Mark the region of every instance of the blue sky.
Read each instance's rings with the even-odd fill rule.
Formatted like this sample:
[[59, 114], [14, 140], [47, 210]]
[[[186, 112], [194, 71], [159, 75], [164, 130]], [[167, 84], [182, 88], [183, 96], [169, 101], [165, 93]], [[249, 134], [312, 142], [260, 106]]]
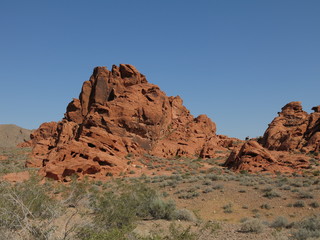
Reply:
[[141, 72], [146, 75], [149, 82], [156, 84], [169, 95], [178, 95], [182, 97], [185, 105], [193, 115], [206, 114], [217, 124], [218, 133], [240, 138], [261, 136], [282, 106], [291, 101], [301, 101], [305, 110], [309, 112], [312, 106], [320, 105], [319, 91], [320, 84], [320, 0], [198, 0], [162, 0], [82, 1], [44, 0], [34, 1], [1, 0], [0, 5], [0, 123], [13, 123], [26, 128], [36, 128], [43, 122], [61, 120], [67, 105], [73, 97], [78, 97], [83, 81], [88, 80], [95, 66], [106, 66], [110, 69], [113, 64], [127, 63], [135, 66]]

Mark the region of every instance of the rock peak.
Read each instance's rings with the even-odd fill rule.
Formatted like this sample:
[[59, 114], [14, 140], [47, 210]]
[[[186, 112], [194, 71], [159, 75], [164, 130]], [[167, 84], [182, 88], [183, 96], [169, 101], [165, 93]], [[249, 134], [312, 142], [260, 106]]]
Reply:
[[216, 125], [205, 115], [194, 118], [184, 106], [181, 97], [168, 97], [159, 87], [148, 82], [145, 77], [134, 66], [127, 64], [120, 64], [119, 66], [113, 65], [111, 72], [105, 67], [96, 67], [90, 79], [84, 82], [78, 99], [73, 99], [69, 104], [63, 120], [55, 124], [44, 124], [34, 133], [45, 137], [39, 137], [33, 150], [33, 160], [27, 165], [40, 167], [42, 175], [59, 180], [67, 180], [70, 175], [75, 174], [79, 176], [88, 175], [104, 179], [108, 174], [116, 175], [128, 169], [126, 156], [129, 154], [140, 158], [145, 154], [166, 158], [171, 158], [182, 156], [214, 157], [217, 149], [224, 149], [223, 145], [229, 142], [227, 138], [221, 139], [216, 135]]
[[286, 115], [287, 114], [294, 114], [304, 112], [302, 108], [301, 102], [299, 101], [294, 101], [292, 102], [291, 102], [287, 104], [281, 109], [282, 111], [281, 113]]
[[319, 106], [312, 108], [316, 113], [309, 114], [302, 110], [301, 102], [291, 102], [287, 104], [282, 108], [282, 112], [280, 112], [278, 117], [274, 118], [274, 120], [270, 123], [268, 128], [264, 134], [261, 144], [266, 148], [270, 150], [285, 150], [283, 151], [301, 150], [309, 152], [310, 151], [317, 151], [320, 146], [320, 117], [317, 113], [319, 110]]

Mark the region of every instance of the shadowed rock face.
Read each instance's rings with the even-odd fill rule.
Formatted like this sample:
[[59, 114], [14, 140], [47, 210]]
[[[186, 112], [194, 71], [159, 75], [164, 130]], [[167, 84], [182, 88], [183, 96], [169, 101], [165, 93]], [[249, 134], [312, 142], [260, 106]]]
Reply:
[[319, 106], [311, 108], [316, 112], [309, 114], [302, 110], [301, 102], [290, 102], [282, 108], [282, 110], [279, 114], [271, 123], [265, 133], [261, 142], [264, 147], [270, 150], [286, 151], [295, 150], [299, 150], [305, 152], [315, 151], [319, 151], [320, 143], [320, 117]]
[[41, 173], [48, 177], [61, 180], [73, 174], [81, 175], [90, 175], [96, 178], [102, 178], [111, 173], [117, 174], [126, 169], [126, 161], [125, 157], [129, 154], [141, 156], [146, 153], [161, 157], [190, 156], [213, 157], [215, 151], [228, 143], [228, 138], [216, 136], [216, 125], [204, 114], [194, 118], [184, 106], [180, 97], [168, 97], [155, 85], [148, 83], [144, 75], [140, 73], [131, 65], [122, 64], [118, 66], [113, 66], [111, 72], [105, 67], [96, 67], [89, 81], [83, 83], [82, 90], [78, 99], [74, 99], [69, 104], [63, 120], [57, 123], [45, 123], [34, 133], [33, 137], [35, 146], [33, 150], [33, 160], [27, 163], [28, 166], [41, 167]]

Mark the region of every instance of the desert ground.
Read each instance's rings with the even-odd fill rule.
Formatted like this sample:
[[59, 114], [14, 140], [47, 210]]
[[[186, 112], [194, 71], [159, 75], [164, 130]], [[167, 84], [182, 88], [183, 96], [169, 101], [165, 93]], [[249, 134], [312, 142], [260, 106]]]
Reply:
[[79, 181], [75, 177], [67, 183], [38, 178], [37, 169], [25, 168], [25, 162], [30, 156], [31, 148], [14, 148], [1, 148], [1, 176], [5, 181], [1, 180], [1, 202], [1, 238], [20, 239], [214, 239], [319, 239], [320, 220], [319, 215], [320, 193], [319, 164], [315, 161], [311, 169], [301, 174], [250, 174], [246, 172], [235, 173], [221, 166], [225, 160], [222, 156], [215, 159], [191, 159], [187, 158], [163, 159], [148, 155], [138, 161], [128, 159], [127, 163], [130, 169], [127, 173], [115, 178], [111, 176], [107, 181], [98, 181], [87, 178]]

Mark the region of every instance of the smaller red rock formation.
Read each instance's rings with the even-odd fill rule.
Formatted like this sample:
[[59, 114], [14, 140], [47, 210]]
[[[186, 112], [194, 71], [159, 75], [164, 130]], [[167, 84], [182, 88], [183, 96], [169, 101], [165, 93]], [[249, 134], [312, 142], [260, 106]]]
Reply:
[[315, 151], [319, 152], [320, 144], [320, 108], [319, 106], [312, 108], [315, 112], [310, 114], [302, 110], [301, 102], [290, 102], [282, 108], [282, 110], [276, 118], [270, 123], [268, 128], [264, 134], [263, 138], [261, 141], [262, 146], [270, 150], [285, 151], [293, 151], [293, 150], [306, 152]]
[[274, 173], [278, 172], [289, 173], [297, 171], [304, 169], [309, 168], [309, 158], [302, 154], [297, 154], [293, 155], [288, 152], [270, 151], [262, 147], [257, 141], [251, 140], [242, 145], [241, 150], [233, 150], [224, 165], [229, 168], [233, 170], [238, 171], [244, 170], [252, 173], [263, 172], [270, 172]]
[[310, 114], [302, 110], [301, 102], [290, 102], [284, 106], [279, 114], [270, 124], [259, 144], [254, 141], [247, 142], [242, 146], [240, 150], [234, 150], [225, 163], [225, 166], [238, 171], [241, 170], [246, 170], [250, 172], [259, 172], [263, 171], [274, 172], [288, 172], [299, 171], [310, 167], [309, 157], [301, 153], [319, 152], [320, 144], [320, 105], [311, 109], [315, 112]]
[[315, 111], [309, 115], [309, 123], [306, 131], [304, 134], [304, 141], [302, 144], [302, 151], [307, 152], [320, 152], [320, 106], [316, 106], [311, 109]]
[[297, 148], [302, 140], [304, 134], [307, 129], [309, 116], [306, 112], [302, 110], [301, 102], [291, 102], [284, 106], [279, 114], [271, 123], [263, 136], [262, 145], [266, 148], [270, 150], [292, 150]]
[[252, 172], [266, 171], [269, 167], [274, 165], [278, 161], [271, 155], [269, 151], [263, 148], [258, 142], [252, 140], [243, 144], [240, 150], [233, 150], [225, 163], [225, 166], [239, 171], [242, 170], [248, 170]]

